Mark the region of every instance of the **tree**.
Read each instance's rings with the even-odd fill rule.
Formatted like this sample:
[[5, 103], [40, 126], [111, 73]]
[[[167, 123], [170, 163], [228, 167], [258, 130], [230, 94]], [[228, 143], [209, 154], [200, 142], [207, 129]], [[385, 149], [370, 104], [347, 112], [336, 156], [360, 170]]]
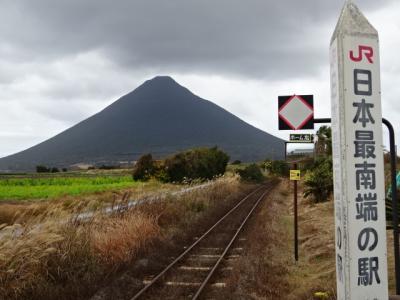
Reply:
[[317, 136], [317, 140], [315, 144], [316, 154], [319, 156], [323, 155], [324, 156], [328, 156], [332, 155], [332, 136], [331, 127], [325, 126], [325, 125], [320, 127], [316, 134]]
[[212, 148], [202, 148], [192, 149], [184, 152], [178, 153], [171, 157], [166, 159], [164, 165], [165, 173], [165, 177], [168, 181], [175, 182], [180, 182], [185, 179], [189, 180], [198, 179], [211, 179], [215, 176], [220, 175], [225, 173], [226, 167], [230, 157], [224, 152], [215, 147]]
[[139, 158], [139, 159], [134, 168], [133, 173], [132, 175], [134, 180], [139, 180], [146, 181], [150, 179], [154, 174], [155, 172], [155, 168], [153, 159], [151, 154], [146, 154]]
[[43, 165], [40, 165], [36, 166], [36, 172], [39, 173], [45, 173], [50, 172], [50, 169]]

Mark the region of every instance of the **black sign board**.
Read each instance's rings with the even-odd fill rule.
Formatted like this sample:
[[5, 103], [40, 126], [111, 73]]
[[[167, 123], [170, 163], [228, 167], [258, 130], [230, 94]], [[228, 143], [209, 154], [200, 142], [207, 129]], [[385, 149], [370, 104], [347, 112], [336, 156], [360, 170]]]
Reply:
[[313, 143], [314, 141], [314, 135], [312, 134], [290, 134], [290, 142], [297, 143]]

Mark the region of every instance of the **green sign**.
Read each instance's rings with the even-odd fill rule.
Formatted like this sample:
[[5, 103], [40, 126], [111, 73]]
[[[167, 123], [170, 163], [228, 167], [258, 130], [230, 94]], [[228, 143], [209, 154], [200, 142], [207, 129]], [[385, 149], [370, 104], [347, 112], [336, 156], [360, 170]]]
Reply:
[[314, 135], [312, 134], [290, 134], [290, 142], [299, 143], [313, 143], [314, 141]]

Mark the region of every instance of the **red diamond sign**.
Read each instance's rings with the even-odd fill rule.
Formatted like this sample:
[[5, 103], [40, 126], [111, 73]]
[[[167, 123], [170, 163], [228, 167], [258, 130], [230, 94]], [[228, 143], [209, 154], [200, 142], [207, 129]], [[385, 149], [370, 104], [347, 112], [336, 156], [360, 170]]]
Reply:
[[278, 99], [279, 106], [278, 110], [279, 120], [279, 130], [291, 130], [310, 129], [314, 129], [313, 106], [313, 95], [295, 95], [291, 96], [279, 96]]

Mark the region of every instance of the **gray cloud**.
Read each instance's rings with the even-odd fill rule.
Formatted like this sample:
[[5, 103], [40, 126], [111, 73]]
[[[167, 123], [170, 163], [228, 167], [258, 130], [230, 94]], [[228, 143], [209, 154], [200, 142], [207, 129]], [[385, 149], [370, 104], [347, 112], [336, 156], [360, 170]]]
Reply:
[[[312, 93], [316, 94], [316, 112], [322, 116], [329, 116], [329, 93], [328, 50], [330, 37], [344, 1], [314, 0], [122, 0], [117, 1], [101, 0], [0, 0], [0, 37], [0, 125], [4, 134], [0, 136], [0, 156], [10, 154], [50, 137], [100, 110], [150, 77], [158, 74], [173, 75], [183, 84], [201, 96], [215, 102], [248, 122], [276, 135], [287, 137], [276, 129], [276, 98], [277, 94]], [[374, 25], [384, 24], [381, 37], [382, 54], [384, 110], [388, 118], [395, 119], [400, 108], [397, 99], [399, 92], [397, 81], [400, 65], [393, 61], [399, 46], [397, 20], [400, 6], [393, 0], [358, 0], [357, 3]], [[389, 18], [382, 17], [381, 10], [392, 11]]]
[[[123, 68], [150, 69], [161, 71], [202, 72], [208, 73], [212, 72], [223, 73], [244, 77], [263, 77], [276, 79], [297, 76], [297, 71], [302, 71], [304, 76], [311, 76], [316, 74], [327, 54], [325, 49], [329, 41], [332, 25], [340, 12], [341, 2], [314, 0], [307, 1], [237, 0], [204, 0], [200, 1], [174, 0], [163, 1], [157, 0], [118, 1], [96, 0], [67, 0], [61, 1], [40, 0], [36, 1], [8, 1], [1, 11], [0, 18], [8, 25], [0, 28], [0, 34], [6, 41], [8, 50], [15, 61], [42, 61], [56, 60], [63, 56], [95, 50], [101, 52], [111, 61]], [[372, 0], [368, 0], [361, 3], [367, 11], [383, 5]], [[328, 34], [325, 39], [317, 38], [322, 34]], [[328, 23], [329, 29], [323, 30]]]

